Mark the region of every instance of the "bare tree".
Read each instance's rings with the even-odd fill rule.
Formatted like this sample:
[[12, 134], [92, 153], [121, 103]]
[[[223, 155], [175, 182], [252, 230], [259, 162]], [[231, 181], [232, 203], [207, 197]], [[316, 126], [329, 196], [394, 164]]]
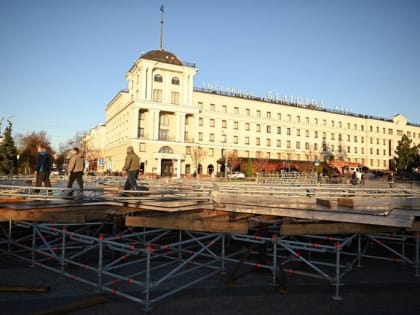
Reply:
[[199, 165], [207, 155], [208, 153], [208, 151], [204, 148], [199, 145], [195, 145], [191, 147], [190, 155], [196, 169], [197, 175], [198, 173], [198, 167]]

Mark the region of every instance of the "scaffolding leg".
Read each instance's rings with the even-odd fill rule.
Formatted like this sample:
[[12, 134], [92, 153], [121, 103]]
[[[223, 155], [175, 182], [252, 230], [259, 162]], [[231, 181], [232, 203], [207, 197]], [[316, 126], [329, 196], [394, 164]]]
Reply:
[[178, 242], [179, 240], [178, 253], [178, 260], [180, 264], [182, 261], [182, 230], [179, 230], [179, 235]]
[[61, 267], [60, 271], [62, 276], [64, 275], [65, 260], [66, 250], [66, 235], [65, 230], [66, 232], [66, 227], [63, 227], [62, 236], [62, 243], [60, 263], [61, 264], [60, 268]]
[[336, 267], [335, 284], [334, 282], [335, 290], [335, 295], [331, 298], [336, 301], [341, 301], [342, 299], [342, 297], [340, 295], [339, 289], [341, 285], [340, 276], [340, 262], [341, 246], [338, 242], [336, 245]]
[[100, 236], [99, 239], [99, 249], [98, 268], [98, 284], [97, 289], [98, 293], [102, 293], [102, 281], [103, 263], [103, 247], [102, 236]]
[[34, 223], [32, 226], [32, 245], [31, 262], [32, 262], [31, 267], [35, 267], [35, 257], [36, 239], [36, 226]]
[[420, 252], [419, 254], [420, 246], [420, 232], [416, 232], [415, 235], [416, 240], [415, 243], [415, 270], [416, 268], [415, 275], [416, 277], [420, 277], [419, 269], [420, 267]]
[[273, 241], [273, 250], [272, 273], [272, 285], [274, 286], [276, 285], [277, 271], [277, 240]]
[[357, 267], [361, 267], [362, 250], [362, 236], [360, 233], [358, 236], [358, 241], [357, 258]]
[[151, 261], [150, 263], [151, 257], [151, 249], [147, 250], [146, 270], [145, 289], [144, 309], [145, 312], [147, 312], [151, 310], [150, 301], [150, 269]]
[[222, 237], [221, 252], [221, 267], [220, 272], [221, 274], [225, 274], [226, 273], [225, 268], [225, 236], [223, 233]]
[[12, 236], [12, 220], [9, 220], [8, 233], [8, 250], [7, 252], [9, 256], [11, 254], [11, 250]]

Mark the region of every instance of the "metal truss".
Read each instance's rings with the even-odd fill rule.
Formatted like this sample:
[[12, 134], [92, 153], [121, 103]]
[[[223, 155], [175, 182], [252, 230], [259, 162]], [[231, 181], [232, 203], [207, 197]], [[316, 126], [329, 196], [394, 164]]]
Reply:
[[336, 300], [342, 299], [341, 292], [345, 277], [356, 266], [360, 266], [363, 259], [377, 259], [404, 264], [415, 268], [415, 275], [419, 276], [420, 263], [419, 259], [420, 241], [420, 233], [403, 233], [357, 234], [330, 236], [317, 235], [285, 236], [270, 232], [258, 232], [253, 235], [193, 232], [162, 229], [128, 228], [119, 233], [115, 224], [99, 222], [76, 224], [52, 224], [21, 221], [14, 223], [10, 221], [0, 227], [0, 252], [16, 256], [35, 266], [41, 267], [61, 275], [67, 279], [79, 281], [93, 287], [95, 291], [117, 295], [142, 304], [147, 312], [154, 305], [166, 298], [217, 274], [225, 273], [227, 264], [244, 265], [267, 270], [271, 273], [272, 285], [279, 285], [279, 279], [283, 279], [289, 275], [296, 275], [325, 280], [333, 285], [334, 291], [332, 298]]

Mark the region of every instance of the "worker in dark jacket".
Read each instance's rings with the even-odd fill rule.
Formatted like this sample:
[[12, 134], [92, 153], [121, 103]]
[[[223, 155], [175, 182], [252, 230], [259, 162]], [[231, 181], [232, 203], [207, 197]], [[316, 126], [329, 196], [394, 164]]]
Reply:
[[138, 190], [137, 182], [137, 178], [139, 169], [139, 164], [140, 160], [138, 156], [134, 153], [134, 150], [132, 146], [128, 146], [127, 149], [127, 154], [125, 159], [125, 163], [122, 169], [123, 175], [127, 175], [127, 179], [124, 186], [124, 190]]
[[[41, 144], [37, 146], [38, 155], [38, 159], [36, 168], [35, 172], [36, 178], [36, 187], [41, 187], [43, 182], [45, 187], [51, 187], [51, 183], [49, 178], [50, 176], [52, 161], [51, 155], [48, 153], [44, 145], [42, 144]], [[39, 193], [40, 189], [35, 189], [34, 191], [35, 193]], [[51, 192], [50, 190], [47, 192]]]
[[[83, 191], [83, 177], [84, 163], [84, 159], [82, 155], [77, 147], [74, 147], [71, 153], [72, 154], [70, 160], [69, 159], [68, 170], [67, 168], [69, 178], [67, 188], [72, 188], [74, 181], [76, 180], [79, 186], [79, 195], [82, 195]], [[69, 195], [73, 195], [73, 191], [69, 191]]]

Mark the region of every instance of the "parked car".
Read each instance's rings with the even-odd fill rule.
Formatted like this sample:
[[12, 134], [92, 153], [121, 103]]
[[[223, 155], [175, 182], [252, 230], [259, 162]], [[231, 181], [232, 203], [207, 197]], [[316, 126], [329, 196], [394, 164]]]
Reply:
[[231, 179], [245, 179], [245, 177], [246, 177], [244, 173], [240, 172], [235, 172], [233, 173], [228, 175], [228, 178]]

